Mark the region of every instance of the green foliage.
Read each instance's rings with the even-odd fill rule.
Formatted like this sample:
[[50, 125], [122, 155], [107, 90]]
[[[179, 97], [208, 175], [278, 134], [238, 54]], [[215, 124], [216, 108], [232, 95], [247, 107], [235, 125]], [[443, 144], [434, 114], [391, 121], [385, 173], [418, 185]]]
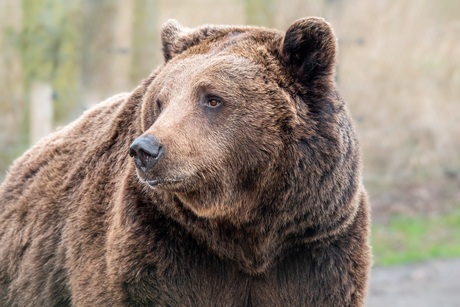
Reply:
[[401, 264], [415, 261], [419, 261], [437, 257], [456, 257], [460, 256], [460, 209], [450, 213], [431, 217], [394, 217], [386, 224], [380, 224], [372, 226], [371, 243], [373, 248], [374, 258], [375, 265], [384, 265]]

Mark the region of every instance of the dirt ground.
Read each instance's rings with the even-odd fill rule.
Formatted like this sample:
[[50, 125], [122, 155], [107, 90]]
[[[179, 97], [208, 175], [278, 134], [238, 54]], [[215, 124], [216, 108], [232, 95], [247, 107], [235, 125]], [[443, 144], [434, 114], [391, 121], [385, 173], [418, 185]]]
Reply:
[[452, 259], [448, 260], [432, 260], [422, 263], [401, 266], [381, 267], [373, 268], [369, 286], [366, 307], [460, 307], [460, 259]]

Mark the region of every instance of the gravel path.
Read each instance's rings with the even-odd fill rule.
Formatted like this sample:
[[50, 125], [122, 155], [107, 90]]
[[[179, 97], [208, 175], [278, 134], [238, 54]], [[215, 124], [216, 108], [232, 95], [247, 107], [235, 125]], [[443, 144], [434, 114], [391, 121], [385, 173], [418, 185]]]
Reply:
[[460, 259], [452, 259], [448, 260], [432, 260], [427, 262], [402, 266], [380, 267], [373, 268], [369, 286], [366, 307], [460, 307]]

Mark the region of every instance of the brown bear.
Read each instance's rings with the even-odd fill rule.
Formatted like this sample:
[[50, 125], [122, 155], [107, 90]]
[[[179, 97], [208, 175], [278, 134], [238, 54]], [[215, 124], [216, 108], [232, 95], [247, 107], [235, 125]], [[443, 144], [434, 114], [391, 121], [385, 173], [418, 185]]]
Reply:
[[368, 202], [361, 181], [360, 153], [352, 122], [333, 80], [337, 46], [330, 24], [319, 18], [306, 18], [295, 21], [285, 33], [258, 27], [206, 26], [195, 29], [182, 28], [176, 21], [166, 22], [161, 31], [165, 63], [131, 93], [114, 96], [85, 113], [81, 118], [44, 139], [15, 162], [0, 190], [0, 306], [330, 306], [363, 306], [371, 258], [368, 242], [369, 222]]

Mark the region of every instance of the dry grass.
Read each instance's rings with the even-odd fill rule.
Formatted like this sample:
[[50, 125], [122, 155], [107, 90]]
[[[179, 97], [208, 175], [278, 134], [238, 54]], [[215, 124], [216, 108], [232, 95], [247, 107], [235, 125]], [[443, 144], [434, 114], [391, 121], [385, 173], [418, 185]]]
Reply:
[[[459, 187], [460, 174], [460, 2], [456, 1], [350, 1], [334, 14], [332, 20], [340, 40], [339, 85], [357, 123], [357, 128], [363, 149], [365, 165], [364, 178], [374, 204], [380, 207], [374, 215], [383, 207], [402, 213], [414, 211], [448, 210], [454, 203], [460, 204], [459, 193], [450, 193], [449, 186]], [[425, 195], [425, 201], [419, 202], [414, 192]]]
[[[453, 177], [460, 175], [460, 140], [459, 136], [460, 128], [460, 7], [458, 1], [426, 1], [349, 1], [337, 20], [336, 27], [339, 38], [344, 37], [345, 41], [341, 46], [341, 60], [339, 68], [339, 84], [357, 122], [366, 162], [365, 176], [368, 181], [421, 181], [446, 175]], [[346, 43], [358, 39], [363, 41], [363, 45]], [[348, 23], [348, 32], [343, 28]], [[457, 6], [450, 8], [449, 3]]]

